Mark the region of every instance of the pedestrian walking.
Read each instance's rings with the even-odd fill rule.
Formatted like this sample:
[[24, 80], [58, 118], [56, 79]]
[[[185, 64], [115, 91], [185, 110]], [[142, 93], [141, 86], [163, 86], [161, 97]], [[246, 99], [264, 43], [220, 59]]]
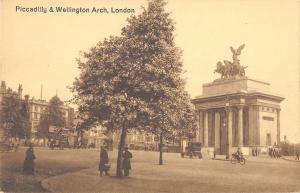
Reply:
[[101, 146], [100, 155], [100, 161], [99, 166], [100, 176], [104, 175], [103, 174], [104, 171], [106, 176], [109, 175], [108, 172], [108, 171], [110, 167], [108, 162], [109, 162], [108, 154], [106, 148], [103, 146]]
[[19, 143], [17, 143], [14, 147], [14, 151], [17, 152], [19, 147]]
[[295, 160], [299, 160], [300, 154], [299, 150], [296, 151], [296, 156]]
[[132, 154], [133, 153], [129, 152], [128, 147], [125, 147], [125, 149], [122, 155], [123, 159], [123, 164], [124, 176], [129, 176], [129, 170], [131, 170], [131, 163], [130, 159], [132, 158]]
[[35, 155], [34, 154], [33, 145], [34, 144], [30, 143], [29, 147], [26, 152], [26, 155], [23, 166], [23, 173], [26, 174], [34, 175], [34, 159], [36, 159]]
[[276, 149], [274, 148], [272, 148], [272, 156], [273, 158], [277, 158], [276, 153]]

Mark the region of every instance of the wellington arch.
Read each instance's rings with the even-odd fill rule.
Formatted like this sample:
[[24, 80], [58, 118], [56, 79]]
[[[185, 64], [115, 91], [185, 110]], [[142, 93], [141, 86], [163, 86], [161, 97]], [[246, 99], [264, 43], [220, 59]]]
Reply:
[[258, 148], [263, 150], [270, 146], [279, 144], [280, 140], [280, 102], [284, 100], [284, 97], [273, 93], [268, 82], [249, 78], [245, 75], [244, 67], [240, 65], [238, 57], [245, 45], [241, 45], [236, 51], [231, 47], [233, 58], [233, 62], [224, 61], [224, 65], [218, 61], [216, 72], [221, 73], [221, 78], [210, 83], [202, 84], [203, 92], [201, 96], [195, 97], [192, 101], [195, 107], [198, 128], [197, 131], [196, 140], [201, 142], [203, 147], [203, 152], [211, 152], [222, 155], [229, 155], [239, 147], [241, 148], [244, 154], [248, 155], [253, 149]]

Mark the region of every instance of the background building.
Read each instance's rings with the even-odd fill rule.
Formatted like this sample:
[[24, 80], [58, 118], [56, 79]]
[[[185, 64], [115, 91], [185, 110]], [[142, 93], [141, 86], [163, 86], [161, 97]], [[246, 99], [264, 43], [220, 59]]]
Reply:
[[[24, 97], [28, 97], [28, 101], [30, 118], [31, 132], [31, 136], [32, 140], [36, 140], [36, 134], [38, 130], [39, 120], [40, 122], [41, 114], [44, 112], [48, 105], [48, 101], [41, 99], [35, 99], [33, 96], [30, 100], [29, 98], [29, 94]], [[74, 109], [66, 105], [63, 106], [65, 121], [66, 119], [66, 127], [70, 129], [73, 125], [74, 117]], [[7, 87], [5, 81], [1, 81], [0, 92], [0, 111], [2, 107], [2, 101], [4, 96], [8, 95], [13, 92], [13, 90]], [[19, 85], [17, 92], [18, 96], [20, 100], [26, 100], [24, 99], [22, 94], [23, 88], [22, 90], [22, 85]], [[3, 136], [3, 129], [0, 129], [0, 133], [1, 139]]]
[[[29, 106], [30, 120], [31, 126], [32, 138], [36, 138], [36, 134], [38, 130], [39, 123], [41, 116], [46, 109], [48, 105], [48, 102], [45, 100], [40, 99], [36, 99], [33, 97], [27, 102], [29, 102]], [[64, 117], [66, 121], [66, 128], [72, 128], [74, 120], [74, 109], [66, 105], [64, 107], [63, 105]]]

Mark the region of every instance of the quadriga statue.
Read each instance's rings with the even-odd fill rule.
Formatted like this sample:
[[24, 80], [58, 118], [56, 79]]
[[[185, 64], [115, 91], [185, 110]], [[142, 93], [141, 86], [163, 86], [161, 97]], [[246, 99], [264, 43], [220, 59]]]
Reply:
[[247, 66], [242, 66], [240, 63], [240, 59], [239, 61], [238, 57], [241, 53], [242, 49], [245, 47], [245, 43], [238, 48], [239, 49], [235, 49], [232, 47], [230, 47], [230, 49], [233, 55], [232, 57], [233, 61], [224, 60], [224, 65], [220, 60], [217, 64], [214, 73], [217, 73], [221, 74], [221, 79], [226, 79], [240, 77], [245, 77], [245, 68], [246, 70]]

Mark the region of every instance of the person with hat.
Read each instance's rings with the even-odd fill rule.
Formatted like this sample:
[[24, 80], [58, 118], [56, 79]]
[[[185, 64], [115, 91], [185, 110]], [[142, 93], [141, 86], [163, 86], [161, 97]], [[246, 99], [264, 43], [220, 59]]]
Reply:
[[129, 176], [129, 170], [131, 170], [131, 164], [130, 159], [132, 158], [132, 154], [133, 153], [129, 152], [128, 147], [125, 147], [125, 149], [122, 155], [123, 159], [123, 164], [124, 176]]
[[36, 159], [35, 154], [34, 156], [33, 144], [31, 143], [30, 142], [29, 147], [26, 152], [26, 155], [23, 166], [23, 173], [26, 174], [34, 175], [34, 159]]
[[101, 146], [100, 157], [100, 161], [99, 166], [100, 176], [102, 176], [104, 170], [106, 176], [109, 175], [108, 172], [109, 168], [108, 163], [109, 162], [108, 155], [106, 148], [103, 146]]

